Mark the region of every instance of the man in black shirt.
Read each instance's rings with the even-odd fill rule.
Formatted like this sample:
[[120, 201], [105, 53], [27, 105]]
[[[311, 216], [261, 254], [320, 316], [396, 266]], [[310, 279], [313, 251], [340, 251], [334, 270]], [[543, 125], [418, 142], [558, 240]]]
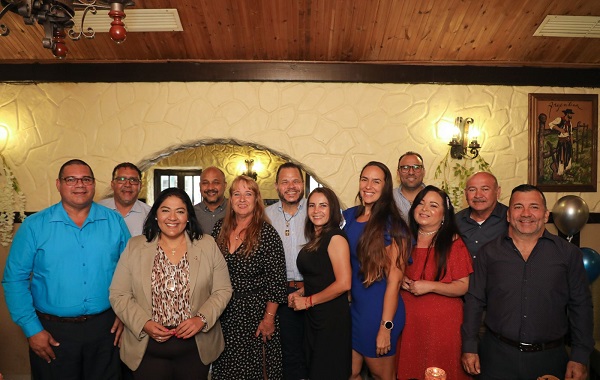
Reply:
[[506, 218], [507, 208], [504, 204], [497, 202], [500, 196], [501, 190], [496, 178], [493, 174], [486, 172], [478, 172], [469, 177], [466, 182], [465, 194], [467, 202], [469, 206], [456, 214], [455, 219], [461, 236], [474, 260], [479, 249], [485, 244], [498, 236], [506, 234], [508, 226]]
[[[549, 216], [544, 195], [536, 186], [520, 185], [513, 190], [507, 215], [509, 224], [508, 233], [493, 240], [480, 249], [465, 299], [464, 318], [462, 329], [463, 348], [462, 363], [468, 373], [474, 375], [480, 374], [479, 379], [535, 379], [544, 375], [551, 375], [564, 379], [586, 379], [589, 360], [593, 347], [593, 321], [591, 296], [580, 249], [544, 229]], [[487, 307], [485, 322], [487, 331], [478, 345], [478, 335], [483, 309]], [[570, 332], [570, 358], [565, 349], [565, 337]]]

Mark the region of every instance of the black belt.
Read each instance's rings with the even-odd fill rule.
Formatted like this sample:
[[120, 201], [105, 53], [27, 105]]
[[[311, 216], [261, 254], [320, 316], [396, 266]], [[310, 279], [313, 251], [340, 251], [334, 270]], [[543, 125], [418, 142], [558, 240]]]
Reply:
[[61, 317], [53, 315], [40, 312], [36, 310], [36, 313], [40, 319], [43, 319], [48, 321], [66, 323], [82, 323], [87, 321], [93, 318], [101, 315], [107, 312], [112, 309], [108, 309], [105, 311], [97, 314], [85, 315], [74, 317]]
[[488, 328], [488, 331], [496, 338], [502, 342], [514, 347], [518, 348], [522, 352], [537, 352], [546, 350], [554, 348], [561, 346], [564, 342], [564, 337], [556, 340], [543, 343], [527, 343], [515, 341], [507, 338], [499, 334], [494, 332]]

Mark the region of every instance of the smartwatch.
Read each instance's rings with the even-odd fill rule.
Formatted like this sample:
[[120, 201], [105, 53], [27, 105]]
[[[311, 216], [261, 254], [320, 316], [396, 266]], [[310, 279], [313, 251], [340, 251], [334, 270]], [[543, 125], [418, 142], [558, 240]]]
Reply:
[[383, 321], [382, 319], [381, 324], [381, 325], [385, 327], [388, 330], [392, 330], [394, 326], [393, 322], [391, 321]]

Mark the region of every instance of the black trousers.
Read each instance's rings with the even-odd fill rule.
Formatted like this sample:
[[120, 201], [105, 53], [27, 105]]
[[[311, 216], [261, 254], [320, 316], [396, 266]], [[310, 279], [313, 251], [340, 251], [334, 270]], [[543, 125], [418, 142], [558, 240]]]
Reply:
[[568, 361], [568, 357], [564, 344], [552, 349], [536, 352], [522, 352], [517, 348], [509, 345], [501, 341], [488, 332], [486, 332], [481, 342], [479, 351], [481, 370], [481, 374], [476, 379], [481, 380], [534, 380], [544, 375], [552, 375], [560, 379], [564, 378], [566, 371], [566, 366]]
[[[286, 304], [279, 305], [277, 313], [279, 317], [281, 336], [281, 340], [283, 360], [283, 374], [285, 380], [291, 380], [308, 379], [308, 370], [304, 350], [304, 311], [295, 311]], [[289, 287], [288, 294], [295, 292], [297, 289]]]
[[115, 319], [115, 314], [110, 308], [109, 310], [93, 318], [81, 323], [70, 323], [41, 320], [44, 329], [49, 332], [60, 345], [52, 348], [57, 358], [49, 364], [30, 350], [30, 360], [32, 380], [108, 380], [119, 379], [121, 370], [118, 348], [113, 345], [115, 336], [110, 331]]
[[208, 378], [209, 366], [202, 363], [199, 354], [197, 346], [194, 338], [186, 339], [181, 339], [174, 336], [165, 342], [159, 343], [152, 339], [150, 339], [144, 356], [140, 365], [133, 373], [134, 380], [205, 380]]

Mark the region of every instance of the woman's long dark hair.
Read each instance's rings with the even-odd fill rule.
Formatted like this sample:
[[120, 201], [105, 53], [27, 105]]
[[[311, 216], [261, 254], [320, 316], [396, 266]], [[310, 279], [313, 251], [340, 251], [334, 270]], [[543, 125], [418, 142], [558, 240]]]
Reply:
[[176, 188], [168, 188], [161, 192], [155, 201], [144, 223], [143, 230], [143, 234], [149, 242], [156, 238], [160, 232], [160, 229], [156, 218], [158, 209], [162, 206], [163, 202], [169, 197], [174, 196], [182, 200], [186, 207], [188, 218], [185, 229], [191, 240], [197, 240], [202, 238], [203, 233], [196, 217], [193, 205], [187, 193], [183, 190]]
[[[357, 253], [361, 268], [360, 270], [364, 277], [363, 285], [368, 286], [378, 280], [384, 278], [385, 274], [392, 264], [386, 252], [384, 235], [388, 234], [399, 250], [399, 255], [394, 265], [403, 270], [408, 259], [408, 254], [412, 249], [412, 242], [409, 236], [408, 227], [402, 218], [393, 198], [393, 179], [391, 173], [385, 164], [375, 161], [371, 161], [365, 165], [361, 171], [361, 177], [366, 167], [375, 166], [382, 170], [384, 174], [384, 182], [380, 197], [372, 206], [370, 217], [358, 242]], [[364, 214], [365, 210], [359, 188], [357, 199], [361, 202], [357, 210], [357, 217]]]
[[436, 192], [442, 199], [442, 206], [444, 210], [442, 222], [440, 228], [434, 236], [428, 249], [428, 255], [433, 248], [435, 261], [437, 267], [435, 280], [438, 281], [445, 275], [448, 255], [450, 253], [454, 240], [459, 234], [458, 228], [455, 223], [455, 217], [454, 208], [448, 195], [442, 190], [434, 186], [429, 185], [419, 192], [416, 196], [409, 212], [409, 223], [412, 235], [415, 240], [418, 238], [418, 232], [419, 226], [414, 217], [414, 212], [416, 208], [422, 201], [428, 192]]
[[313, 223], [308, 216], [306, 217], [305, 228], [304, 230], [307, 241], [303, 248], [309, 252], [313, 252], [317, 250], [320, 245], [322, 237], [331, 231], [340, 228], [342, 217], [340, 210], [340, 203], [335, 193], [330, 189], [325, 187], [321, 187], [313, 190], [309, 195], [307, 201], [307, 210], [312, 196], [318, 193], [322, 194], [326, 197], [329, 207], [329, 220], [322, 228], [319, 234], [316, 234], [315, 227]]

